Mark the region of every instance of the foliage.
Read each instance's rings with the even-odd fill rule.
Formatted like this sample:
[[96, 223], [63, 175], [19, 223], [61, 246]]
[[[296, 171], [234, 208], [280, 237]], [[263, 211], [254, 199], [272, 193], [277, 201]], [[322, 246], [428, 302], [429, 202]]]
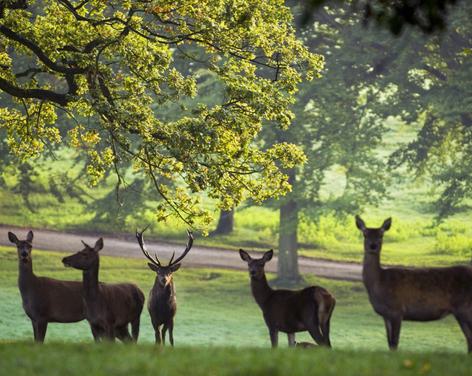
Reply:
[[[397, 1], [367, 0], [344, 0], [345, 3], [350, 3], [355, 9], [359, 11], [358, 20], [366, 24], [373, 22], [382, 27], [388, 29], [393, 35], [398, 35], [408, 27], [417, 28], [427, 34], [445, 30], [451, 21], [449, 11], [461, 0], [419, 0], [415, 1], [401, 0]], [[308, 0], [304, 2], [305, 8], [304, 17], [306, 23], [314, 12], [318, 12], [320, 7], [327, 4], [327, 0]]]
[[416, 139], [392, 155], [391, 164], [395, 166], [405, 164], [418, 176], [431, 176], [435, 184], [435, 189], [439, 196], [435, 206], [440, 220], [461, 211], [472, 194], [472, 170], [470, 169], [472, 157], [472, 119], [471, 115], [472, 107], [470, 91], [472, 72], [472, 57], [470, 53], [472, 46], [470, 19], [472, 8], [470, 2], [461, 2], [454, 11], [448, 31], [439, 36], [433, 37], [426, 41], [414, 35], [404, 39], [404, 47], [394, 52], [396, 59], [391, 61], [385, 73], [385, 79], [391, 82], [393, 95], [389, 96], [389, 105], [385, 112], [400, 117], [409, 123], [420, 125], [420, 130]]
[[[13, 153], [22, 160], [37, 156], [50, 145], [65, 141], [87, 156], [87, 171], [91, 184], [97, 184], [111, 168], [117, 173], [120, 182], [129, 164], [152, 184], [155, 191], [163, 199], [158, 207], [158, 219], [164, 218], [172, 210], [190, 225], [199, 217], [205, 222], [209, 220], [195, 193], [206, 191], [209, 196], [220, 201], [223, 208], [232, 207], [248, 196], [258, 201], [287, 192], [290, 188], [280, 167], [289, 167], [304, 160], [303, 154], [294, 145], [283, 143], [262, 149], [253, 142], [263, 124], [270, 123], [283, 127], [288, 126], [293, 115], [289, 109], [300, 80], [318, 75], [323, 63], [321, 56], [311, 53], [295, 38], [290, 10], [279, 0], [263, 2], [252, 0], [220, 1], [121, 1], [17, 0], [2, 4], [0, 15], [0, 89], [17, 105], [0, 107], [0, 125], [8, 131], [7, 141]], [[198, 79], [208, 73], [220, 84], [219, 101], [211, 105], [198, 101], [188, 108], [182, 107], [179, 115], [168, 121], [160, 116], [160, 109], [171, 103], [187, 103], [184, 99], [198, 96]], [[183, 52], [192, 68], [182, 69], [182, 62], [175, 63], [175, 51]], [[68, 133], [64, 136], [60, 115], [69, 120]], [[184, 183], [178, 186], [162, 184], [161, 179]]]
[[[311, 218], [317, 218], [321, 213], [333, 211], [338, 215], [357, 213], [367, 204], [377, 205], [385, 195], [388, 173], [384, 162], [378, 152], [385, 133], [384, 117], [375, 110], [383, 104], [378, 92], [382, 89], [375, 83], [375, 76], [367, 73], [381, 59], [372, 44], [387, 45], [392, 39], [385, 33], [378, 33], [373, 37], [354, 22], [356, 15], [350, 12], [347, 6], [321, 8], [313, 21], [313, 29], [308, 29], [300, 33], [306, 44], [322, 52], [326, 59], [326, 68], [321, 79], [312, 83], [305, 83], [302, 87], [294, 109], [297, 125], [288, 130], [286, 137], [302, 147], [308, 159], [307, 163], [299, 169], [294, 189], [294, 196], [300, 207], [309, 213]], [[337, 184], [338, 189], [330, 188], [332, 175], [344, 184]]]
[[[369, 73], [372, 68], [382, 57], [372, 45], [379, 44], [383, 47], [389, 43], [391, 38], [386, 32], [371, 36], [355, 21], [358, 14], [350, 11], [349, 6], [335, 3], [318, 9], [311, 26], [299, 31], [300, 38], [309, 46], [325, 55], [326, 67], [320, 80], [303, 83], [293, 108], [296, 116], [291, 127], [285, 132], [267, 128], [263, 133], [267, 143], [288, 141], [300, 145], [307, 158], [306, 164], [287, 171], [294, 190], [273, 204], [281, 209], [281, 218], [279, 234], [279, 272], [289, 269], [286, 274], [294, 278], [297, 273], [296, 261], [298, 224], [300, 220], [317, 221], [322, 214], [333, 213], [340, 217], [360, 212], [366, 205], [376, 205], [385, 197], [388, 183], [388, 173], [385, 162], [377, 152], [386, 132], [383, 116], [376, 111], [377, 106], [382, 106], [379, 87], [375, 83], [376, 73]], [[333, 189], [333, 176], [342, 183]]]

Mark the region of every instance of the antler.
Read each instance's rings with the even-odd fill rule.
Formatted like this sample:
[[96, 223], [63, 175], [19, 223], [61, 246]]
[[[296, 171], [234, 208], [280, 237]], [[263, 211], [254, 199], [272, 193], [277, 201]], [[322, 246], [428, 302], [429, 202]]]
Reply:
[[193, 244], [193, 235], [191, 231], [187, 230], [188, 238], [188, 242], [186, 247], [184, 251], [181, 256], [179, 256], [174, 262], [173, 259], [175, 255], [175, 251], [173, 254], [169, 262], [169, 265], [167, 266], [171, 266], [176, 264], [180, 262], [187, 254], [190, 250]]
[[152, 258], [149, 254], [146, 248], [144, 243], [143, 234], [149, 226], [148, 224], [141, 232], [138, 232], [138, 230], [136, 230], [136, 237], [140, 247], [145, 257], [155, 265], [160, 267], [161, 265], [156, 253], [155, 258]]

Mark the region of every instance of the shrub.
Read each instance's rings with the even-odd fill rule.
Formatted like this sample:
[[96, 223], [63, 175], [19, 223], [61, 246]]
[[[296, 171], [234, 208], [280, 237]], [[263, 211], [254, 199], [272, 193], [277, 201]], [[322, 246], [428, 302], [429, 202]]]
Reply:
[[469, 237], [459, 233], [449, 233], [442, 231], [438, 231], [435, 240], [435, 248], [434, 246], [435, 253], [442, 254], [450, 254], [458, 256], [466, 257], [470, 257], [472, 253], [472, 239]]

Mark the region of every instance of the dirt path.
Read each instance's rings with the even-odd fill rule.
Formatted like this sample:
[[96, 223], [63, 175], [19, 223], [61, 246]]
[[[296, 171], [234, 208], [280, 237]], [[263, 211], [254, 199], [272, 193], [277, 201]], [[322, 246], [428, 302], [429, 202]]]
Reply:
[[[198, 247], [198, 239], [196, 239], [193, 248], [184, 261], [185, 266], [202, 267], [212, 267], [242, 270], [246, 270], [246, 265], [241, 260], [237, 251], [205, 247]], [[73, 252], [81, 249], [83, 240], [92, 246], [98, 237], [87, 234], [68, 233], [45, 230], [34, 230], [34, 250], [43, 250]], [[329, 278], [356, 281], [360, 281], [362, 266], [358, 264], [337, 262], [300, 257], [299, 264], [301, 273], [307, 273]], [[120, 237], [104, 236], [104, 242], [105, 246], [101, 254], [112, 256], [136, 258], [144, 258], [135, 239], [130, 233], [129, 237]], [[178, 254], [184, 249], [184, 245], [179, 245], [160, 242], [147, 241], [146, 244], [152, 255], [157, 250], [164, 260], [170, 258], [174, 250]], [[8, 241], [7, 231], [14, 231], [20, 239], [25, 239], [27, 230], [10, 226], [0, 225], [0, 245], [13, 245]], [[267, 271], [276, 272], [277, 262], [275, 256], [275, 260], [267, 264]]]

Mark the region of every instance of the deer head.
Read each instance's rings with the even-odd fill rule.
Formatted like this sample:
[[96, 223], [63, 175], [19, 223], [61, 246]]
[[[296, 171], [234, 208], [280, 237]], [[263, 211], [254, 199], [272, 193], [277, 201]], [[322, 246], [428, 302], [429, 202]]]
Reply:
[[264, 270], [265, 263], [271, 260], [273, 256], [273, 251], [272, 249], [264, 253], [263, 258], [256, 259], [252, 258], [247, 252], [242, 249], [239, 250], [241, 259], [247, 262], [250, 276], [255, 279], [262, 279], [265, 273]]
[[89, 246], [88, 244], [83, 241], [82, 242], [85, 248], [78, 252], [70, 256], [63, 258], [62, 262], [66, 267], [70, 267], [81, 270], [86, 270], [90, 269], [93, 265], [97, 263], [99, 258], [98, 252], [102, 249], [104, 245], [103, 238], [99, 238], [95, 243], [94, 247]]
[[358, 215], [355, 217], [356, 221], [356, 225], [359, 230], [361, 230], [364, 236], [364, 249], [366, 253], [376, 254], [380, 253], [383, 240], [383, 236], [385, 232], [389, 230], [391, 226], [392, 221], [391, 217], [385, 220], [380, 228], [367, 228], [363, 220]]
[[15, 234], [11, 232], [8, 232], [8, 236], [9, 240], [17, 246], [17, 251], [18, 257], [21, 262], [26, 264], [31, 262], [32, 241], [33, 239], [33, 232], [29, 230], [26, 240], [19, 240]]
[[149, 268], [154, 271], [157, 275], [157, 280], [160, 286], [165, 287], [172, 283], [172, 277], [173, 273], [179, 269], [181, 265], [180, 263], [190, 250], [193, 244], [193, 236], [191, 231], [187, 231], [188, 237], [188, 242], [186, 247], [184, 251], [181, 256], [174, 260], [175, 252], [173, 254], [167, 265], [163, 265], [158, 258], [156, 253], [154, 257], [149, 255], [144, 242], [143, 234], [147, 227], [140, 232], [136, 231], [136, 236], [141, 250], [146, 258], [150, 261], [148, 264]]

